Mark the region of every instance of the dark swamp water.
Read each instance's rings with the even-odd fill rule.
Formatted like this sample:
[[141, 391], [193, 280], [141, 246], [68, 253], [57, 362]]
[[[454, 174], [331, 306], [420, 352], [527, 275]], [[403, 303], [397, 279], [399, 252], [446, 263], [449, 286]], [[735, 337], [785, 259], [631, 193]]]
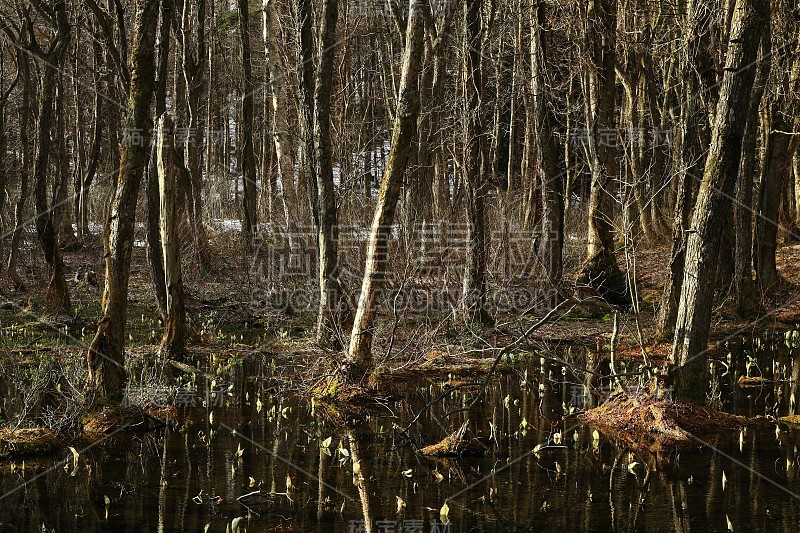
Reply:
[[[445, 416], [470, 401], [469, 389], [462, 390], [431, 406], [405, 434], [402, 429], [447, 386], [442, 376], [397, 383], [405, 398], [386, 398], [370, 406], [367, 420], [350, 428], [333, 421], [324, 409], [279, 388], [271, 376], [272, 361], [255, 361], [231, 368], [220, 394], [178, 393], [178, 412], [165, 427], [143, 434], [117, 435], [101, 445], [82, 450], [77, 460], [69, 450], [47, 459], [0, 465], [0, 531], [331, 531], [335, 532], [602, 531], [800, 531], [800, 431], [784, 425], [702, 437], [704, 443], [677, 451], [665, 450], [657, 457], [628, 449], [566, 415], [585, 407], [580, 381], [568, 368], [535, 358], [495, 378], [484, 402], [468, 411]], [[746, 415], [793, 414], [800, 366], [800, 350], [779, 335], [729, 347], [730, 355], [711, 362], [715, 397], [726, 410]], [[436, 442], [469, 418], [473, 431], [491, 447], [485, 457], [433, 460], [416, 453], [415, 447]], [[735, 385], [739, 375], [794, 379], [795, 383], [743, 389]], [[565, 357], [570, 364], [582, 366], [591, 355], [573, 348]]]

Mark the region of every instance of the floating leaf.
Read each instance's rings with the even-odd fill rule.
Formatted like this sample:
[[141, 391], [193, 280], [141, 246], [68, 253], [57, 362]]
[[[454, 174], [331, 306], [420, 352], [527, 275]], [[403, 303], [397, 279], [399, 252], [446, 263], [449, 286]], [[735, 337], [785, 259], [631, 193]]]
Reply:
[[562, 434], [559, 430], [559, 432], [556, 432], [553, 436], [553, 442], [556, 444], [560, 444], [562, 441]]
[[444, 503], [440, 510], [440, 518], [442, 522], [447, 523], [449, 520], [449, 507], [448, 505], [445, 501]]
[[444, 479], [444, 477], [437, 469], [433, 471], [434, 479], [435, 477], [435, 482], [438, 483], [442, 482]]
[[332, 437], [329, 436], [329, 437], [325, 439], [322, 443], [322, 447], [325, 448], [329, 448], [332, 442]]
[[635, 461], [634, 461], [630, 463], [628, 467], [628, 470], [630, 473], [635, 475], [635, 467], [638, 466], [639, 463]]
[[727, 514], [726, 515], [726, 519], [727, 527], [728, 531], [732, 532], [734, 531], [733, 526], [733, 525]]
[[291, 492], [293, 486], [291, 477], [287, 473], [286, 480], [286, 492]]
[[213, 421], [214, 415], [213, 410], [209, 415], [209, 424], [212, 424], [213, 426]]
[[727, 485], [727, 478], [725, 473], [723, 470], [722, 477], [722, 490], [724, 491]]
[[255, 478], [251, 477], [249, 477], [249, 487], [253, 488], [256, 484], [256, 482]]
[[397, 509], [397, 513], [401, 513], [406, 507], [406, 502], [400, 496], [396, 496]]
[[411, 478], [412, 476], [413, 469], [408, 469], [401, 472], [403, 476]]

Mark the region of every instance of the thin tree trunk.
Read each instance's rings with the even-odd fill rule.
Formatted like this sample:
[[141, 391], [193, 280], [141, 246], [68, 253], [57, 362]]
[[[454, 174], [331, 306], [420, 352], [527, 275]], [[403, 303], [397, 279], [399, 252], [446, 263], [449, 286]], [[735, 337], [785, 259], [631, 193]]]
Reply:
[[242, 82], [241, 108], [242, 112], [240, 157], [242, 166], [243, 186], [243, 215], [242, 222], [243, 236], [247, 246], [251, 246], [258, 229], [257, 196], [255, 160], [253, 137], [253, 95], [254, 89], [250, 59], [249, 14], [248, 0], [238, 0], [239, 24], [239, 32], [241, 52]]
[[531, 20], [531, 59], [532, 77], [531, 81], [534, 119], [536, 131], [535, 135], [536, 149], [539, 154], [538, 163], [538, 172], [542, 194], [542, 217], [540, 254], [548, 284], [548, 304], [552, 307], [558, 304], [562, 272], [563, 227], [564, 213], [564, 180], [558, 164], [562, 158], [559, 154], [556, 139], [555, 122], [547, 93], [546, 80], [546, 68], [550, 59], [545, 31], [546, 17], [544, 0], [538, 0], [533, 9]]
[[358, 306], [355, 316], [347, 358], [348, 363], [360, 371], [369, 372], [372, 367], [371, 349], [376, 308], [375, 301], [379, 287], [385, 275], [388, 246], [396, 208], [411, 150], [411, 144], [416, 134], [420, 105], [419, 77], [421, 69], [424, 44], [424, 12], [427, 0], [412, 0], [407, 23], [405, 51], [390, 151], [382, 180], [367, 246], [367, 255]]
[[28, 131], [30, 120], [30, 96], [33, 90], [28, 56], [20, 47], [17, 51], [17, 63], [21, 71], [22, 84], [21, 91], [21, 105], [18, 111], [19, 116], [20, 132], [21, 168], [19, 174], [20, 186], [19, 197], [15, 205], [14, 216], [14, 228], [11, 239], [9, 257], [7, 266], [8, 274], [16, 291], [22, 292], [26, 290], [25, 286], [17, 271], [17, 261], [25, 223], [25, 208], [29, 195], [29, 175], [31, 148], [28, 135]]

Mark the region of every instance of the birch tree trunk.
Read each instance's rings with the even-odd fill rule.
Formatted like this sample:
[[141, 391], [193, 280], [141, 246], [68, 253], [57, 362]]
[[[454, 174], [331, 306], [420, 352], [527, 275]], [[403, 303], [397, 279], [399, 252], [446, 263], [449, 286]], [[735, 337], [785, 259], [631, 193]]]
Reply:
[[154, 89], [154, 47], [158, 16], [159, 0], [135, 0], [134, 36], [131, 63], [132, 71], [125, 125], [126, 133], [142, 132], [144, 136], [143, 142], [131, 142], [130, 138], [123, 144], [120, 164], [111, 211], [106, 228], [106, 262], [103, 301], [103, 316], [98, 326], [98, 330], [88, 350], [89, 387], [100, 396], [112, 401], [119, 401], [125, 386], [126, 378], [123, 352], [124, 348], [130, 264], [133, 245], [137, 198], [148, 158], [150, 115], [150, 105]]
[[[295, 230], [295, 220], [291, 210], [296, 206], [294, 178], [294, 162], [289, 141], [288, 114], [288, 104], [284, 71], [280, 61], [281, 48], [278, 41], [279, 31], [279, 24], [276, 0], [263, 0], [263, 32], [266, 60], [269, 72], [269, 79], [272, 95], [272, 105], [274, 114], [273, 129], [273, 138], [278, 166], [278, 178], [283, 192], [282, 203], [287, 232], [289, 232], [290, 246], [293, 242], [291, 233]], [[335, 21], [333, 31], [335, 36]], [[330, 44], [334, 44], [332, 38]], [[336, 52], [330, 51], [331, 55]]]
[[367, 246], [367, 255], [361, 290], [348, 350], [347, 362], [354, 370], [368, 372], [372, 369], [372, 357], [371, 350], [376, 309], [375, 299], [385, 273], [389, 239], [394, 222], [395, 212], [411, 150], [411, 145], [417, 130], [417, 122], [420, 110], [419, 83], [424, 45], [424, 12], [427, 0], [412, 0], [407, 23], [405, 49], [390, 151], [380, 187]]
[[671, 362], [677, 366], [676, 391], [680, 399], [700, 402], [705, 400], [705, 388], [708, 381], [705, 355], [715, 289], [716, 263], [719, 255], [724, 221], [728, 219], [735, 183], [739, 168], [746, 114], [736, 111], [745, 107], [750, 97], [755, 75], [752, 65], [756, 58], [761, 32], [768, 14], [768, 3], [764, 0], [737, 0], [722, 83], [720, 87], [712, 139], [687, 241], [685, 271], [674, 337]]
[[161, 354], [173, 358], [183, 354], [186, 341], [186, 320], [180, 258], [180, 240], [177, 232], [178, 228], [177, 191], [174, 150], [174, 120], [166, 113], [161, 116], [158, 123], [157, 157], [160, 209], [159, 225], [167, 295], [167, 309], [164, 334], [160, 346]]

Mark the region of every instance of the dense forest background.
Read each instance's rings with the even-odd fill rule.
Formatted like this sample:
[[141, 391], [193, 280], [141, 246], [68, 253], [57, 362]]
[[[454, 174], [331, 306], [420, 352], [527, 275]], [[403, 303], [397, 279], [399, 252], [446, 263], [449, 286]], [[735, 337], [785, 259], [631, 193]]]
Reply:
[[[165, 325], [161, 349], [175, 356], [186, 352], [186, 296], [223, 270], [236, 269], [249, 305], [266, 305], [307, 315], [318, 345], [346, 351], [343, 360], [354, 376], [371, 372], [376, 315], [389, 309], [398, 327], [398, 294], [408, 309], [447, 315], [468, 324], [492, 324], [501, 316], [559, 309], [580, 301], [604, 301], [614, 309], [654, 316], [653, 331], [638, 335], [670, 342], [685, 397], [703, 393], [702, 371], [713, 307], [730, 297], [740, 318], [763, 317], [781, 286], [776, 260], [778, 244], [796, 239], [800, 220], [799, 8], [791, 0], [591, 0], [580, 2], [509, 0], [258, 2], [206, 0], [12, 1], [0, 6], [0, 221], [2, 225], [3, 291], [46, 287], [44, 314], [73, 316], [73, 281], [101, 281], [103, 293], [96, 335], [88, 349], [91, 384], [109, 397], [119, 396], [125, 384], [124, 351], [132, 256], [144, 248], [153, 292], [152, 306]], [[644, 300], [637, 290], [637, 257], [647, 248], [670, 254], [660, 296]], [[83, 247], [103, 257], [72, 274], [63, 260]], [[33, 267], [43, 258], [47, 274]]]

